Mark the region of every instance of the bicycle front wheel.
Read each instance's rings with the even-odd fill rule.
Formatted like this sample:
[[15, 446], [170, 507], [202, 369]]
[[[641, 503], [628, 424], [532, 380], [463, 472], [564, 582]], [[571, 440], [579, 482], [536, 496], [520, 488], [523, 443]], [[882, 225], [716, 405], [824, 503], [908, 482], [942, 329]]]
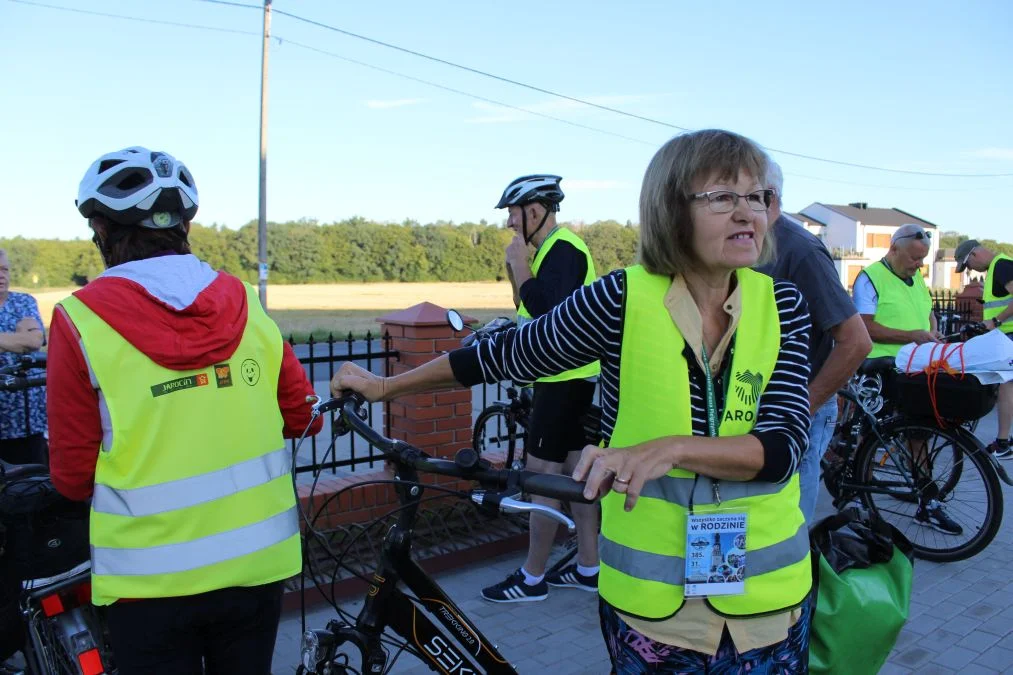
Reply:
[[1003, 514], [1003, 500], [998, 476], [985, 455], [975, 443], [953, 429], [939, 429], [917, 421], [898, 419], [883, 424], [879, 429], [882, 441], [874, 434], [866, 437], [855, 456], [855, 478], [863, 485], [858, 491], [864, 504], [902, 532], [911, 541], [916, 557], [937, 562], [951, 562], [969, 558], [979, 553], [991, 543], [1000, 528]]
[[497, 404], [493, 404], [482, 410], [475, 422], [472, 441], [473, 448], [480, 456], [489, 451], [500, 451], [505, 453], [505, 457], [508, 468], [516, 461], [522, 461], [523, 458], [517, 449], [519, 444], [522, 448], [526, 434], [524, 428], [517, 423], [508, 406]]

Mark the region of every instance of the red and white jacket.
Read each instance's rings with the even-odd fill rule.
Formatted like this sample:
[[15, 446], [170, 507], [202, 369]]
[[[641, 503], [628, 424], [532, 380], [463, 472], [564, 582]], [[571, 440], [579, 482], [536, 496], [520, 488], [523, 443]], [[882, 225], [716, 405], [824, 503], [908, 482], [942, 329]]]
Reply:
[[[217, 272], [194, 256], [171, 254], [127, 263], [111, 268], [73, 294], [141, 352], [163, 367], [180, 371], [204, 368], [229, 359], [241, 341], [247, 320], [247, 295], [243, 283], [231, 274]], [[50, 325], [47, 386], [51, 480], [58, 491], [71, 500], [85, 500], [92, 495], [97, 460], [104, 433], [111, 431], [79, 342], [79, 333], [63, 309], [57, 305]], [[309, 423], [311, 410], [305, 399], [314, 391], [290, 344], [285, 343], [276, 399], [284, 420], [284, 437], [298, 437]], [[317, 434], [324, 420], [318, 418], [308, 433]]]

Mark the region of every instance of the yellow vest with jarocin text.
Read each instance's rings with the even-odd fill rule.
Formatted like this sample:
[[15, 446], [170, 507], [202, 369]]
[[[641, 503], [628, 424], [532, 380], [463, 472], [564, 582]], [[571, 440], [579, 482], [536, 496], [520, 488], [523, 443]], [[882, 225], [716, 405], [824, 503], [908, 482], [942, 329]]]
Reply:
[[79, 332], [108, 426], [98, 456], [90, 520], [93, 603], [104, 606], [122, 598], [140, 599], [192, 595], [230, 587], [261, 585], [296, 575], [301, 571], [301, 552], [296, 502], [290, 473], [291, 455], [284, 444], [277, 390], [283, 351], [281, 334], [260, 305], [255, 289], [247, 284], [248, 321], [238, 348], [227, 361], [196, 370], [176, 371], [158, 365], [132, 345], [73, 295], [60, 303]]

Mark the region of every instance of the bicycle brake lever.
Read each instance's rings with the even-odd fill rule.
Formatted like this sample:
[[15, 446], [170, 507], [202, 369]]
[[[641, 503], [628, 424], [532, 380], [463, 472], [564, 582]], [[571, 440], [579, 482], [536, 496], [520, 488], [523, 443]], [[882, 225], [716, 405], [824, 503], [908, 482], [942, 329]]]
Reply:
[[575, 532], [575, 522], [561, 512], [546, 506], [523, 501], [510, 497], [504, 497], [500, 495], [481, 492], [474, 492], [471, 497], [472, 501], [481, 506], [498, 506], [498, 510], [503, 513], [539, 513], [566, 526], [571, 534]]

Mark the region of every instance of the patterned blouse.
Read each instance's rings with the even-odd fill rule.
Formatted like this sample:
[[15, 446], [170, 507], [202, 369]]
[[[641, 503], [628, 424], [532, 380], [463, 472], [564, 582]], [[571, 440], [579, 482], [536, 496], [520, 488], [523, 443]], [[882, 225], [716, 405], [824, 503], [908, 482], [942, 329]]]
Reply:
[[[0, 392], [0, 439], [15, 439], [45, 432], [47, 428], [46, 393], [45, 387], [35, 387], [26, 390], [11, 392]], [[45, 328], [35, 300], [31, 295], [10, 291], [6, 300], [0, 306], [0, 333], [15, 333], [18, 324], [25, 318], [34, 318], [38, 323], [41, 330]], [[0, 368], [16, 364], [20, 355], [0, 350]], [[44, 376], [46, 371], [39, 369], [31, 369], [28, 376]], [[26, 402], [29, 418], [26, 420]]]

